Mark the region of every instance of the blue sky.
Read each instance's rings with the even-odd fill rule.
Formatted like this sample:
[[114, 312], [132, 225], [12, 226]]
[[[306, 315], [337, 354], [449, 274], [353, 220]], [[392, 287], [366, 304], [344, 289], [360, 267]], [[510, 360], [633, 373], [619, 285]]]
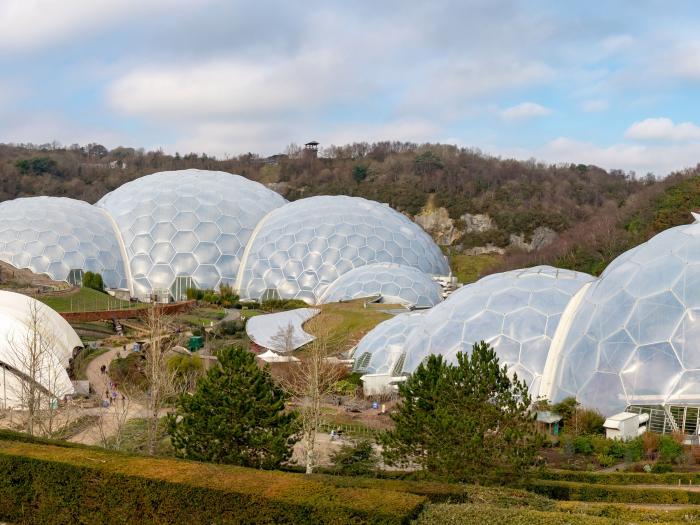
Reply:
[[317, 139], [325, 146], [356, 141], [393, 140], [454, 143], [500, 156], [556, 162], [579, 162], [660, 175], [700, 163], [700, 10], [695, 2], [628, 1], [585, 2], [529, 1], [357, 1], [115, 0], [0, 0], [0, 142], [92, 142], [184, 152], [194, 151], [224, 156], [252, 151], [267, 155], [283, 151], [289, 143]]

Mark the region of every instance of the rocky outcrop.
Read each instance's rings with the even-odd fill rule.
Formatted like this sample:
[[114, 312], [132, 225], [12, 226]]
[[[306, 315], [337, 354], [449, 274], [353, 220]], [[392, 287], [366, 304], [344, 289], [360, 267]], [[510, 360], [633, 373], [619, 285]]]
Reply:
[[450, 245], [456, 240], [464, 233], [455, 228], [454, 220], [450, 218], [447, 210], [443, 207], [439, 207], [428, 210], [422, 212], [414, 218], [414, 221], [430, 234], [438, 245]]
[[514, 234], [510, 234], [510, 247], [522, 250], [528, 252], [537, 251], [553, 243], [557, 237], [557, 233], [549, 227], [539, 227], [534, 230], [530, 243], [526, 242], [523, 234], [518, 235]]
[[493, 221], [487, 214], [472, 214], [466, 213], [459, 218], [465, 224], [465, 233], [479, 233], [491, 230], [495, 228]]
[[505, 249], [491, 244], [487, 244], [486, 246], [482, 246], [469, 248], [462, 250], [461, 253], [465, 255], [474, 256], [488, 254], [497, 254], [501, 255], [505, 253]]

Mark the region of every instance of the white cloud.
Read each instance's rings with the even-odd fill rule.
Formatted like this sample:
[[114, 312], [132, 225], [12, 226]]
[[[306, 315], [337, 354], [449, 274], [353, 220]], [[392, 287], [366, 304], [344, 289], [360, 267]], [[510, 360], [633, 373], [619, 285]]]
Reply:
[[524, 159], [534, 158], [553, 163], [579, 163], [596, 165], [605, 169], [615, 169], [634, 170], [639, 176], [650, 172], [658, 175], [665, 175], [673, 171], [695, 166], [700, 158], [700, 142], [677, 144], [662, 144], [658, 145], [617, 143], [606, 146], [560, 136], [538, 148], [530, 149], [514, 148], [497, 150], [501, 155]]
[[625, 138], [636, 140], [656, 141], [681, 141], [700, 140], [700, 127], [690, 122], [686, 122], [675, 124], [670, 118], [648, 118], [633, 124], [625, 131]]
[[40, 48], [55, 42], [98, 31], [106, 25], [115, 25], [125, 18], [131, 16], [143, 15], [152, 9], [166, 7], [171, 10], [179, 5], [185, 5], [187, 0], [112, 0], [1, 0], [0, 5], [0, 52], [10, 52]]
[[700, 80], [700, 42], [690, 42], [684, 41], [683, 44], [673, 51], [670, 58], [667, 58], [671, 71], [682, 78], [695, 81]]
[[108, 100], [113, 108], [127, 114], [169, 120], [261, 115], [288, 112], [307, 112], [332, 99], [337, 100], [350, 95], [361, 96], [366, 83], [361, 79], [355, 80], [341, 58], [331, 52], [318, 52], [299, 55], [285, 60], [266, 61], [214, 60], [205, 63], [174, 66], [146, 67], [132, 71], [117, 79], [108, 91]]
[[590, 100], [584, 101], [581, 105], [582, 110], [589, 113], [606, 111], [609, 107], [609, 104], [607, 100], [597, 99]]
[[502, 110], [500, 113], [503, 118], [507, 120], [520, 120], [549, 115], [552, 111], [548, 108], [536, 103], [530, 102], [524, 102], [519, 104]]

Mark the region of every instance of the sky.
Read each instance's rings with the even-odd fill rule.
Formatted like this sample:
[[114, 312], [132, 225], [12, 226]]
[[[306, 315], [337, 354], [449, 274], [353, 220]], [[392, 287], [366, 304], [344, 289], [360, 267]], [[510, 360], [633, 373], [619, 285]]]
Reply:
[[584, 2], [492, 0], [369, 1], [107, 0], [0, 0], [0, 143], [101, 143], [108, 147], [124, 146], [229, 156], [250, 152], [266, 155], [283, 152], [288, 144], [318, 140], [322, 147], [360, 141], [392, 140], [447, 143], [478, 149], [489, 155], [554, 162], [577, 162], [659, 176], [700, 163], [700, 10], [694, 1], [609, 0]]

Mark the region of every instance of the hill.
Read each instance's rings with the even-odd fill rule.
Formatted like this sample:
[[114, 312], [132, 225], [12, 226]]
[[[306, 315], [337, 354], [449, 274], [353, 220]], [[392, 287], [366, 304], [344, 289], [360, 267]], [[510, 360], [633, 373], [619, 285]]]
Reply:
[[[324, 149], [319, 155], [291, 145], [286, 153], [266, 158], [250, 153], [225, 160], [192, 153], [181, 156], [121, 147], [110, 150], [98, 144], [64, 147], [57, 145], [0, 145], [0, 200], [37, 195], [67, 196], [93, 202], [125, 182], [158, 171], [194, 168], [229, 171], [263, 183], [291, 200], [318, 194], [343, 194], [359, 196], [387, 203], [419, 222], [452, 255], [493, 254], [495, 259], [486, 267], [480, 263], [477, 274], [545, 262], [598, 274], [611, 259], [629, 245], [678, 220], [689, 221], [685, 210], [695, 205], [693, 200], [682, 198], [683, 191], [696, 191], [698, 184], [690, 182], [700, 174], [699, 167], [658, 180], [649, 174], [641, 180], [631, 173], [579, 164], [556, 165], [491, 157], [480, 152], [448, 145], [383, 142], [374, 144], [360, 143]], [[659, 206], [668, 210], [676, 206], [678, 214], [655, 211]], [[462, 260], [458, 266], [470, 268], [471, 264]]]

